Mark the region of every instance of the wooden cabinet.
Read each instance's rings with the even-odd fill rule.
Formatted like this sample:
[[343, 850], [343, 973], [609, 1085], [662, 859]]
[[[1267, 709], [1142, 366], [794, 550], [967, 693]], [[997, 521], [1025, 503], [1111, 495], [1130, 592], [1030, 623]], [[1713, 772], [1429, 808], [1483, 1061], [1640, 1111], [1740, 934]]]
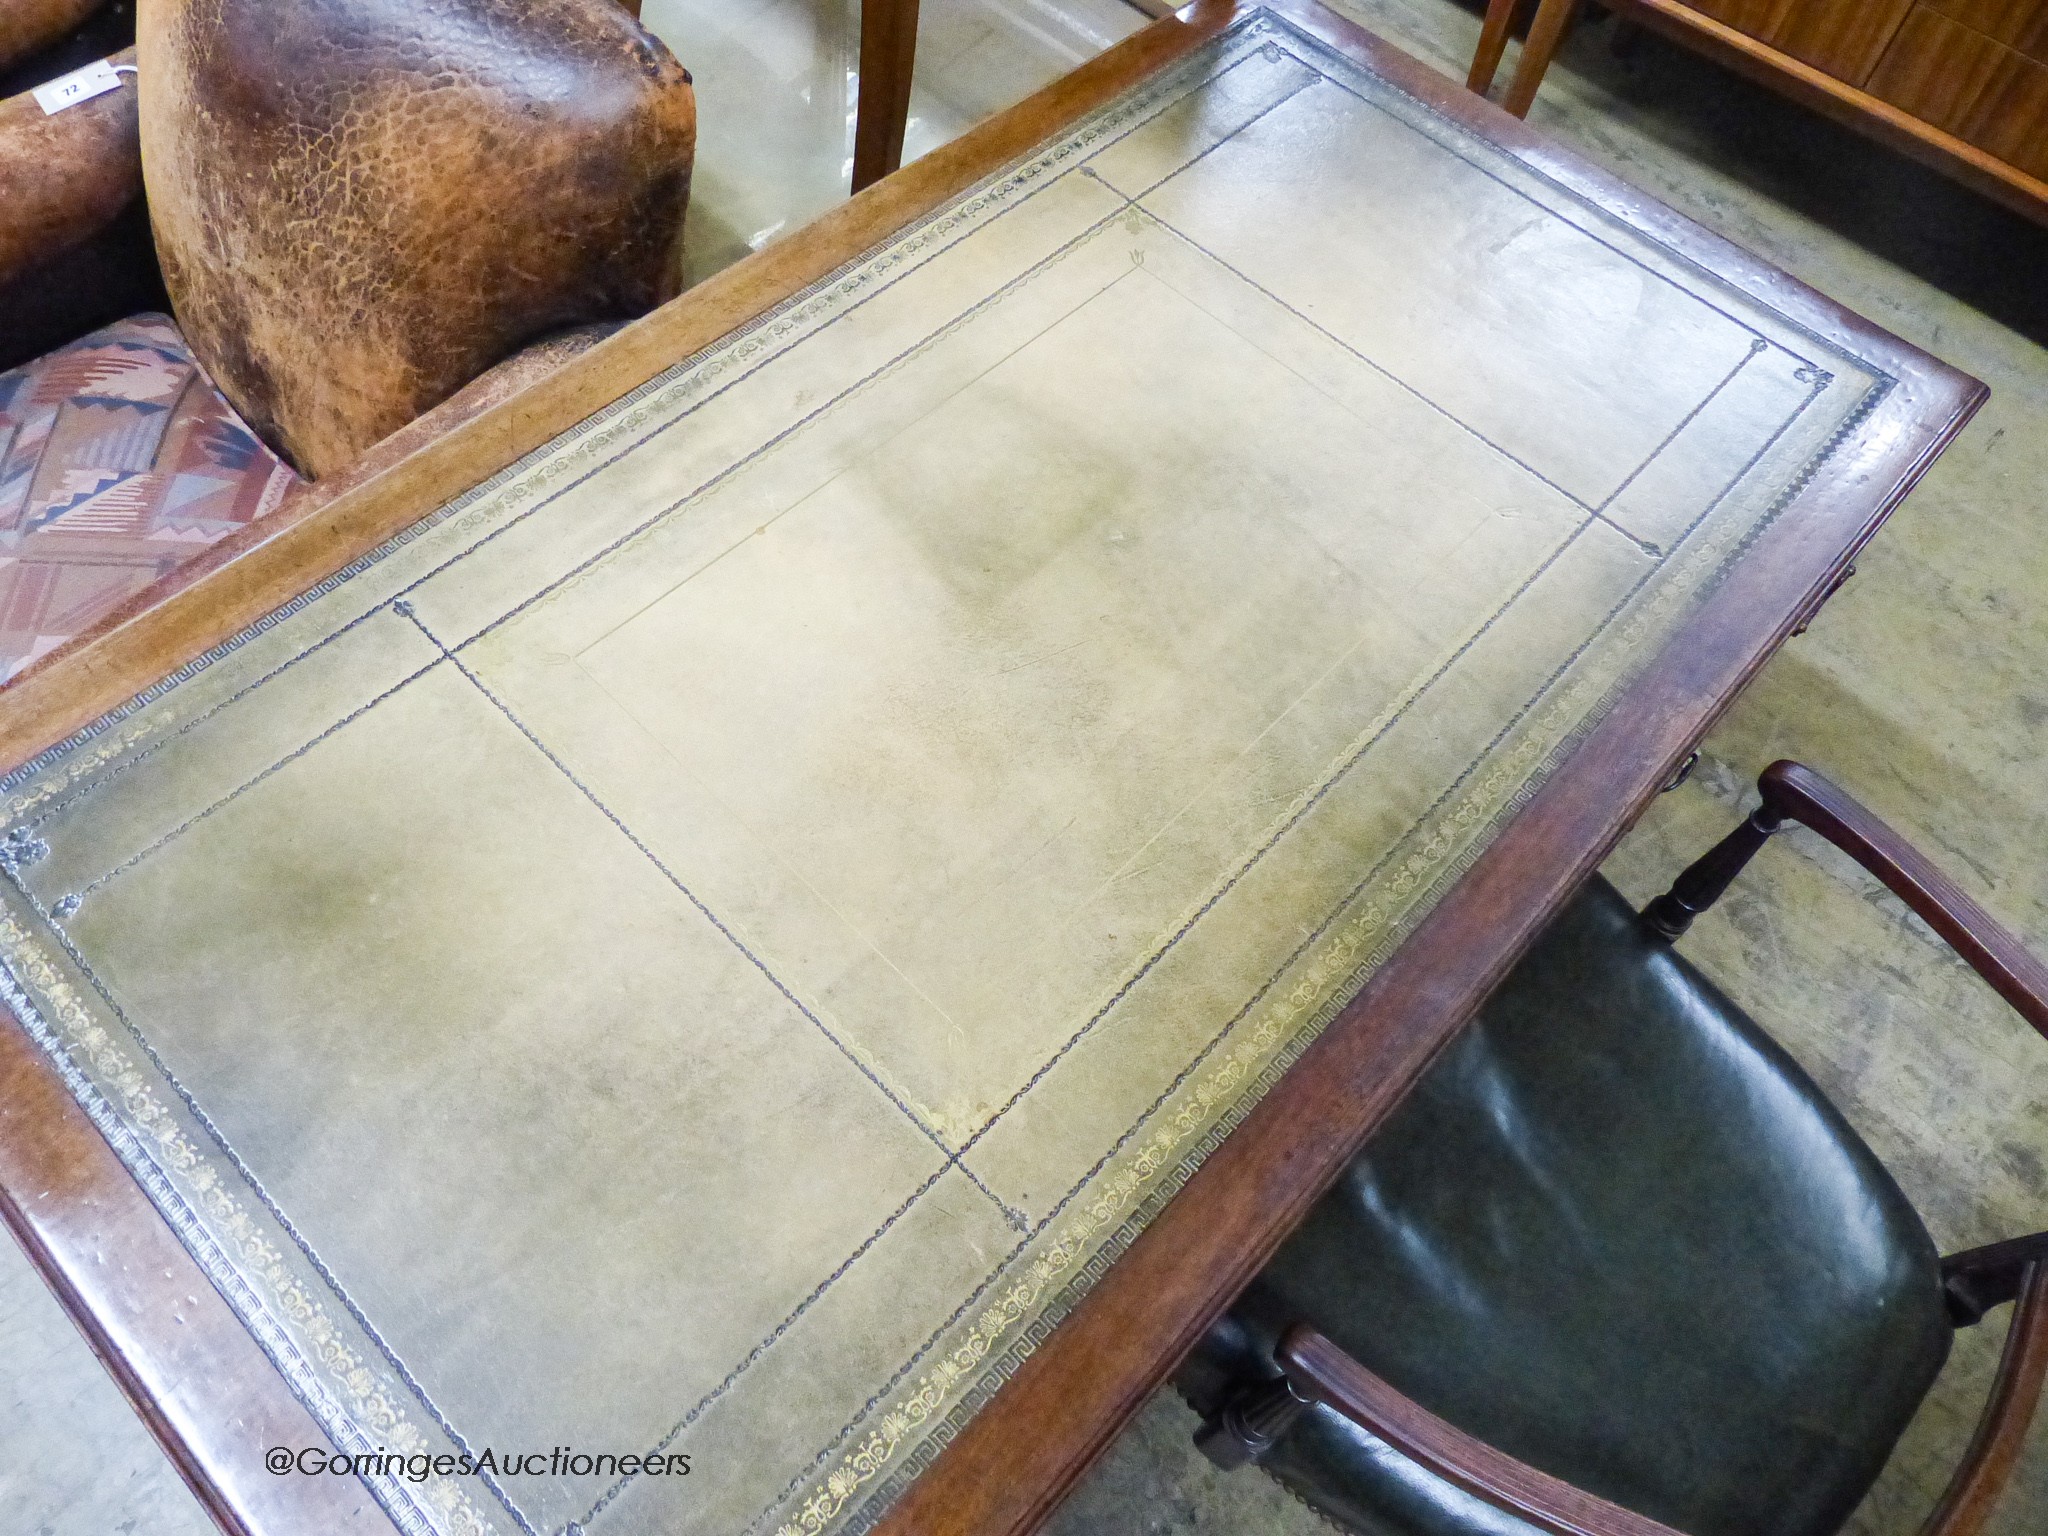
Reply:
[[2040, 0], [1938, 0], [1918, 8], [1942, 15], [1967, 28], [2019, 52], [2038, 62], [2048, 63], [2048, 4]]
[[1697, 0], [1694, 8], [1839, 79], [1859, 83], [1869, 74], [1913, 4], [1913, 0]]
[[[2048, 63], [1926, 4], [1913, 6], [1867, 83], [1872, 94], [2037, 178], [2048, 178]], [[2031, 6], [2035, 25], [2028, 39], [2040, 51], [2048, 38], [2041, 22], [2048, 14], [2048, 4]], [[1980, 0], [1951, 0], [1946, 10], [2018, 11], [2018, 5], [1995, 6]]]
[[1960, 178], [2030, 216], [2048, 223], [2048, 0], [1605, 0], [1610, 8], [1763, 80]]

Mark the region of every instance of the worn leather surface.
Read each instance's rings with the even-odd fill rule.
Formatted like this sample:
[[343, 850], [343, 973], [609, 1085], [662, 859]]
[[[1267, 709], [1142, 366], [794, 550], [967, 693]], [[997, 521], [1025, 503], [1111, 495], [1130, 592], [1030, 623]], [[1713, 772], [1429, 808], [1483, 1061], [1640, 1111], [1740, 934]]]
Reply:
[[[1949, 1342], [1931, 1241], [1891, 1178], [1792, 1060], [1678, 955], [1644, 937], [1623, 898], [1596, 877], [1353, 1165], [1182, 1373], [1182, 1390], [1206, 1410], [1229, 1369], [1271, 1371], [1270, 1344], [1287, 1322], [1304, 1317], [1422, 1405], [1527, 1462], [1696, 1536], [1819, 1536], [1836, 1531], [1874, 1477], [1944, 1360]], [[1414, 1536], [1486, 1536], [1529, 1529], [1432, 1477], [1328, 1410], [1317, 1409], [1265, 1457], [1269, 1471], [1353, 1530]]]
[[[0, 369], [14, 367], [125, 315], [167, 306], [141, 198], [142, 183], [134, 76], [128, 75], [120, 89], [48, 117], [26, 93], [0, 100]], [[46, 52], [11, 73], [29, 85], [46, 72], [39, 67], [54, 56]], [[131, 48], [113, 56], [117, 63], [134, 63]]]
[[[294, 1329], [292, 1370], [348, 1431], [505, 1445], [654, 1445], [697, 1456], [690, 1478], [635, 1482], [590, 1525], [610, 1536], [848, 1527], [1021, 1355], [1263, 1078], [1529, 791], [1613, 684], [1665, 647], [1704, 587], [1693, 550], [1739, 550], [1835, 434], [1854, 463], [1864, 366], [1616, 225], [1585, 232], [1583, 204], [1253, 10], [1219, 47], [1143, 88], [1115, 144], [1079, 124], [1017, 174], [974, 188], [805, 298], [548, 446], [19, 783], [49, 852], [0, 888], [17, 921], [0, 942], [17, 977], [93, 976], [37, 1003], [130, 1123], [214, 1237], [221, 1284]], [[583, 1524], [609, 1478], [507, 1477], [505, 1532]], [[241, 1166], [194, 1124], [165, 1142], [163, 1062]], [[866, 1447], [886, 1422], [906, 1430], [877, 1466]], [[421, 1496], [491, 1500], [472, 1478]]]
[[640, 313], [675, 292], [696, 127], [688, 72], [612, 0], [148, 0], [138, 18], [143, 158], [156, 237], [175, 311], [196, 353], [246, 420], [304, 473], [327, 475], [536, 336], [563, 326]]
[[54, 45], [103, 7], [107, 0], [0, 0], [0, 66], [7, 66]]
[[[34, 266], [79, 245], [110, 224], [142, 191], [135, 76], [126, 74], [119, 89], [48, 116], [29, 94], [0, 101], [0, 264], [0, 289]], [[114, 55], [113, 64], [134, 65], [133, 49]]]
[[93, 61], [134, 45], [134, 0], [113, 0], [93, 8], [85, 20], [53, 41], [10, 63], [0, 61], [0, 99], [11, 97]]

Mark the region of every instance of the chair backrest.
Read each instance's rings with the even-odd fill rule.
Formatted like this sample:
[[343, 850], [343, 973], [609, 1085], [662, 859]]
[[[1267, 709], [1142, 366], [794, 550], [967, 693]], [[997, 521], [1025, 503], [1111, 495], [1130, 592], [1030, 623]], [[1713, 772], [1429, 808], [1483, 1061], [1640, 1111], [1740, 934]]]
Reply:
[[695, 136], [695, 105], [687, 71], [614, 0], [144, 0], [138, 19], [143, 169], [156, 242], [175, 313], [193, 351], [246, 421], [307, 476], [328, 475], [531, 340], [560, 327], [638, 314], [676, 293]]

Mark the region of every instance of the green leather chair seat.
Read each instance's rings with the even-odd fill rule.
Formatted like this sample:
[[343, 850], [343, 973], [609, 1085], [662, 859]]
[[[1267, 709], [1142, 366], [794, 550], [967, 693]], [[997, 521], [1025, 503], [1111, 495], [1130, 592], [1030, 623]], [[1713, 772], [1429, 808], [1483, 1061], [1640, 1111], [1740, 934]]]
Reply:
[[[1943, 1363], [1951, 1339], [1932, 1241], [1894, 1182], [1805, 1073], [1724, 995], [1672, 950], [1647, 936], [1621, 895], [1597, 877], [1558, 920], [1183, 1369], [1181, 1390], [1206, 1414], [1231, 1375], [1276, 1376], [1270, 1349], [1287, 1323], [1305, 1319], [1424, 1407], [1528, 1463], [1695, 1536], [1832, 1536], [1867, 1490]], [[1343, 1526], [1392, 1536], [1525, 1536], [1531, 1528], [1450, 1487], [1328, 1409], [1313, 1409], [1261, 1459], [1274, 1475]]]

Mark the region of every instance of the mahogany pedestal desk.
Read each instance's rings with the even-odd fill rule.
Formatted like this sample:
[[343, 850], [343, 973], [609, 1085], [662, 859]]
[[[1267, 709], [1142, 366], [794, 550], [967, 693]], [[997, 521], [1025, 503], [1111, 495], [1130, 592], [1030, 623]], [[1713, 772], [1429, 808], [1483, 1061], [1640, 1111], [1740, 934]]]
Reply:
[[1022, 1533], [1044, 1516], [1228, 1301], [1774, 649], [1802, 623], [1981, 400], [1983, 389], [1567, 153], [1308, 0], [1203, 0], [465, 422], [425, 419], [370, 468], [249, 533], [0, 695], [1, 1209], [206, 1504], [230, 1531]]

